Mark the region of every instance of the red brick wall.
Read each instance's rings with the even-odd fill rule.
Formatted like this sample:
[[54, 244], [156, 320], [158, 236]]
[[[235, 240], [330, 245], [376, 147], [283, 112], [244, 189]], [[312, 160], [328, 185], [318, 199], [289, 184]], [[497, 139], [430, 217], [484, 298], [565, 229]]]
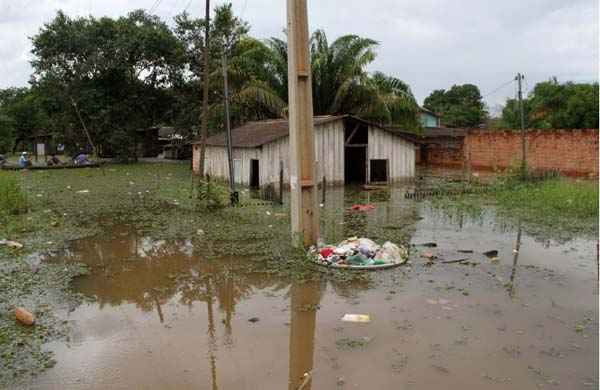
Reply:
[[463, 167], [463, 158], [464, 154], [462, 145], [442, 145], [430, 144], [427, 148], [427, 164], [438, 166], [451, 167]]
[[419, 146], [419, 150], [416, 156], [416, 163], [430, 165], [448, 167], [463, 167], [463, 157], [464, 155], [462, 138], [454, 137], [437, 137], [435, 138], [429, 138], [425, 140], [425, 144]]
[[[526, 151], [528, 168], [539, 171], [559, 171], [565, 175], [598, 177], [598, 129], [572, 130], [532, 130], [527, 130], [526, 141], [527, 147]], [[473, 169], [503, 169], [520, 164], [522, 150], [520, 133], [512, 131], [495, 131], [474, 129], [469, 132], [464, 141], [464, 155]]]

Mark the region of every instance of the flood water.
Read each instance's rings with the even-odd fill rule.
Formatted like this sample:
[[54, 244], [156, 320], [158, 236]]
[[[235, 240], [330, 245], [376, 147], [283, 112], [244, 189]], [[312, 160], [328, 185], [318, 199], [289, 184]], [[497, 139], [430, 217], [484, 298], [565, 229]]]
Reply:
[[[359, 195], [377, 207], [363, 217], [365, 224], [400, 224], [408, 209], [418, 216], [409, 228], [411, 244], [437, 242], [437, 248], [412, 247], [411, 265], [372, 273], [373, 284], [347, 284], [325, 281], [297, 284], [273, 275], [253, 272], [240, 257], [209, 261], [190, 241], [162, 241], [138, 234], [126, 226], [115, 228], [108, 236], [78, 241], [61, 257], [65, 261], [80, 261], [91, 265], [91, 274], [76, 280], [74, 289], [96, 299], [64, 314], [73, 330], [68, 340], [50, 344], [58, 364], [37, 378], [31, 389], [485, 389], [598, 389], [598, 302], [596, 241], [579, 239], [559, 243], [545, 237], [533, 237], [513, 223], [507, 224], [490, 209], [478, 216], [450, 215], [430, 207], [428, 203], [402, 199], [400, 191], [380, 197], [370, 193]], [[331, 220], [324, 224], [323, 233], [331, 242], [345, 237], [344, 207], [358, 196], [333, 189], [324, 207], [332, 211]], [[419, 255], [428, 250], [447, 260], [459, 256], [457, 250], [471, 250], [469, 263], [429, 263]], [[370, 323], [341, 322], [343, 314], [370, 314]], [[499, 250], [492, 258], [482, 255], [487, 250]]]

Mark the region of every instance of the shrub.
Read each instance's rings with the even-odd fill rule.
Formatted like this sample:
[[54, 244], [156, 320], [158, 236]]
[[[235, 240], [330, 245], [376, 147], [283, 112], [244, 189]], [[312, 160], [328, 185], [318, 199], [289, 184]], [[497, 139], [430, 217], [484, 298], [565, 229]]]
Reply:
[[230, 195], [227, 188], [213, 181], [208, 181], [200, 180], [197, 185], [197, 195], [198, 205], [208, 208], [222, 208], [227, 206], [230, 201]]

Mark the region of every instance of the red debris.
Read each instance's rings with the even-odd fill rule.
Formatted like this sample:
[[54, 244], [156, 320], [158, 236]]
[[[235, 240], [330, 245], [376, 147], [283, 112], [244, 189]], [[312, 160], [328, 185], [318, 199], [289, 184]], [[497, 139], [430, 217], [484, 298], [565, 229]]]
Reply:
[[350, 210], [355, 211], [363, 211], [361, 212], [369, 211], [375, 209], [375, 206], [371, 204], [357, 204], [350, 207]]
[[323, 258], [327, 258], [333, 254], [334, 248], [328, 247], [324, 247], [326, 248], [322, 248], [320, 251], [321, 256], [323, 256]]

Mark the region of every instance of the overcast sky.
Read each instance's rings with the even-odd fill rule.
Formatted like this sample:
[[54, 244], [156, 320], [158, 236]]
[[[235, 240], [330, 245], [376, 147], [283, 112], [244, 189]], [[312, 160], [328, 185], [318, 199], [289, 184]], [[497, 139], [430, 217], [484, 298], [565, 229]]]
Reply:
[[[377, 58], [370, 70], [380, 70], [408, 82], [420, 103], [433, 89], [447, 89], [454, 84], [471, 83], [478, 85], [492, 111], [507, 98], [515, 95], [514, 82], [495, 93], [488, 94], [520, 72], [526, 74], [526, 85], [530, 90], [535, 83], [555, 75], [562, 81], [596, 81], [598, 77], [599, 45], [598, 0], [354, 0], [309, 0], [309, 29], [323, 28], [331, 40], [339, 35], [351, 33], [377, 40], [380, 44]], [[69, 15], [119, 16], [138, 8], [150, 9], [156, 4], [154, 13], [171, 23], [173, 16], [186, 8], [193, 16], [201, 16], [205, 0], [0, 0], [0, 88], [27, 85], [31, 70], [29, 63], [31, 46], [29, 39], [45, 23], [50, 21], [60, 8]], [[285, 0], [234, 0], [234, 12], [251, 24], [251, 35], [261, 38], [281, 36], [286, 20]]]

